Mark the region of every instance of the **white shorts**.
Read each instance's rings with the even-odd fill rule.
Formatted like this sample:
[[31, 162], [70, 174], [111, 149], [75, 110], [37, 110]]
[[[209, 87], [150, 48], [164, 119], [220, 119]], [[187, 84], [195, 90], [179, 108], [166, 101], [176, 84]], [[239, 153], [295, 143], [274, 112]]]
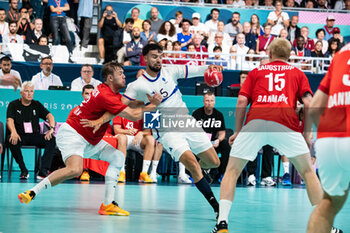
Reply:
[[188, 150], [192, 151], [194, 154], [198, 154], [207, 150], [211, 148], [212, 144], [207, 135], [204, 131], [200, 132], [162, 132], [158, 140], [172, 157], [175, 161], [179, 161], [179, 159], [184, 152]]
[[350, 138], [349, 137], [345, 138], [322, 138], [317, 140], [315, 145], [316, 149], [317, 157], [317, 161], [319, 169], [319, 173], [322, 185], [325, 192], [332, 196], [342, 196], [346, 193], [344, 192], [349, 189], [350, 179]]
[[271, 121], [261, 120], [253, 120], [243, 127], [241, 131], [235, 140], [230, 152], [230, 156], [252, 161], [254, 161], [256, 157], [258, 152], [261, 148], [267, 144], [275, 148], [282, 154], [289, 158], [291, 158], [308, 153], [309, 153], [308, 147], [301, 133], [296, 132], [281, 124]]
[[127, 138], [127, 150], [132, 149], [130, 150], [134, 150], [138, 152], [143, 155], [143, 151], [144, 151], [140, 146], [140, 144], [136, 145], [135, 146], [132, 142], [135, 136], [127, 135], [126, 134]]
[[77, 155], [85, 158], [100, 159], [101, 153], [107, 149], [111, 151], [115, 151], [116, 149], [106, 142], [107, 141], [102, 140], [97, 144], [95, 146], [86, 141], [76, 130], [66, 123], [63, 123], [59, 129], [56, 136], [56, 143], [61, 152], [63, 161], [65, 162], [67, 158], [73, 155]]

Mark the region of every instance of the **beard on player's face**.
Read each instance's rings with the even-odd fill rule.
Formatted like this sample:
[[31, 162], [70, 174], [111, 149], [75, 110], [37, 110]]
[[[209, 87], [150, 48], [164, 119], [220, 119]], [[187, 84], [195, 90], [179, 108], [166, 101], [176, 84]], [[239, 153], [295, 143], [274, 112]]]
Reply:
[[161, 69], [161, 65], [159, 66], [155, 66], [149, 65], [150, 70], [154, 72], [159, 72]]

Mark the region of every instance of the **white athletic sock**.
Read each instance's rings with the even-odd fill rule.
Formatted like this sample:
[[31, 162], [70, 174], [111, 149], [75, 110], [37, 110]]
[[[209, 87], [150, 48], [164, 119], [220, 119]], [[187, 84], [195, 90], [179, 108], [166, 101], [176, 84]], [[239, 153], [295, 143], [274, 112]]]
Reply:
[[220, 221], [224, 221], [228, 222], [228, 215], [229, 215], [232, 204], [232, 201], [226, 200], [220, 200], [219, 203], [219, 216], [217, 222], [218, 223], [222, 222]]
[[149, 166], [150, 168], [151, 160], [143, 160], [143, 165], [142, 172], [148, 172]]
[[123, 165], [121, 169], [121, 171], [125, 172], [125, 165]]
[[36, 195], [41, 191], [44, 189], [47, 189], [51, 187], [51, 184], [47, 176], [46, 178], [45, 178], [35, 186], [31, 189]]
[[283, 168], [284, 169], [284, 173], [289, 173], [289, 162], [282, 162]]
[[116, 186], [117, 185], [116, 182], [110, 181], [105, 181], [105, 192], [104, 205], [108, 205], [112, 203], [114, 201]]
[[185, 171], [186, 167], [185, 169], [184, 163], [183, 165], [180, 161], [179, 163], [179, 176], [182, 177], [180, 176], [185, 176], [186, 172]]
[[159, 160], [152, 160], [152, 164], [151, 175], [156, 175], [156, 171], [159, 163]]

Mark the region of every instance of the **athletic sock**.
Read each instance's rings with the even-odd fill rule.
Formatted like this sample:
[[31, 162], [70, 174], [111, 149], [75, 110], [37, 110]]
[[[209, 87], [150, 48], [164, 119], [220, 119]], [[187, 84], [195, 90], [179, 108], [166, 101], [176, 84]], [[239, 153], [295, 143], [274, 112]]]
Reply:
[[221, 221], [226, 221], [227, 224], [228, 220], [228, 216], [232, 205], [232, 201], [226, 200], [220, 200], [219, 212], [219, 216], [217, 221], [218, 225]]
[[151, 175], [156, 175], [157, 168], [159, 163], [159, 160], [152, 160], [152, 164]]
[[147, 173], [151, 163], [151, 160], [143, 160], [143, 163], [142, 172], [146, 172]]
[[47, 176], [46, 178], [45, 178], [35, 186], [31, 189], [36, 195], [44, 189], [47, 189], [51, 187], [51, 183], [48, 178]]
[[125, 172], [125, 165], [123, 165], [121, 169], [121, 173], [122, 171]]
[[216, 212], [220, 211], [219, 210], [219, 204], [216, 199], [209, 185], [209, 184], [205, 178], [203, 177], [201, 180], [196, 183], [195, 184], [198, 189], [204, 196], [207, 200], [214, 210]]
[[179, 163], [179, 176], [181, 177], [185, 175], [186, 175], [185, 169], [186, 169], [184, 164], [180, 162]]
[[289, 173], [289, 162], [283, 162], [282, 165], [283, 165], [284, 173], [285, 175], [285, 173]]

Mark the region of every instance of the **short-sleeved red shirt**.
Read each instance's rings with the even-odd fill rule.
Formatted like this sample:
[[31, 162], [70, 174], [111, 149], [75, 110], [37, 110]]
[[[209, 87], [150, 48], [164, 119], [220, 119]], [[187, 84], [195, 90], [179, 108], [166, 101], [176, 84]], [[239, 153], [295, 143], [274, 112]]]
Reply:
[[110, 122], [103, 124], [97, 132], [93, 135], [93, 128], [89, 127], [83, 127], [80, 123], [81, 119], [95, 120], [100, 118], [104, 113], [108, 111], [114, 115], [118, 114], [128, 106], [121, 102], [121, 97], [122, 97], [120, 93], [115, 93], [111, 90], [109, 86], [105, 84], [101, 84], [92, 92], [90, 98], [84, 101], [77, 107], [72, 110], [68, 116], [67, 123], [73, 128], [89, 142], [93, 145], [96, 145], [103, 137]]
[[321, 82], [319, 88], [324, 93], [328, 94], [328, 103], [323, 115], [321, 116], [317, 134], [317, 138], [334, 137], [350, 137], [350, 43], [344, 47], [335, 55], [329, 68], [324, 78]]
[[121, 125], [121, 128], [124, 129], [135, 129], [139, 130], [135, 133], [135, 135], [141, 131], [143, 130], [143, 121], [142, 119], [138, 121], [135, 122], [119, 116], [116, 116], [113, 120], [113, 125]]
[[247, 123], [252, 120], [259, 119], [277, 122], [295, 131], [299, 132], [299, 120], [295, 110], [297, 100], [301, 101], [304, 94], [308, 92], [312, 94], [307, 77], [305, 75], [301, 70], [282, 61], [275, 61], [259, 67], [251, 71], [248, 75], [241, 89], [239, 94], [247, 97], [251, 106], [247, 115], [246, 122]]

